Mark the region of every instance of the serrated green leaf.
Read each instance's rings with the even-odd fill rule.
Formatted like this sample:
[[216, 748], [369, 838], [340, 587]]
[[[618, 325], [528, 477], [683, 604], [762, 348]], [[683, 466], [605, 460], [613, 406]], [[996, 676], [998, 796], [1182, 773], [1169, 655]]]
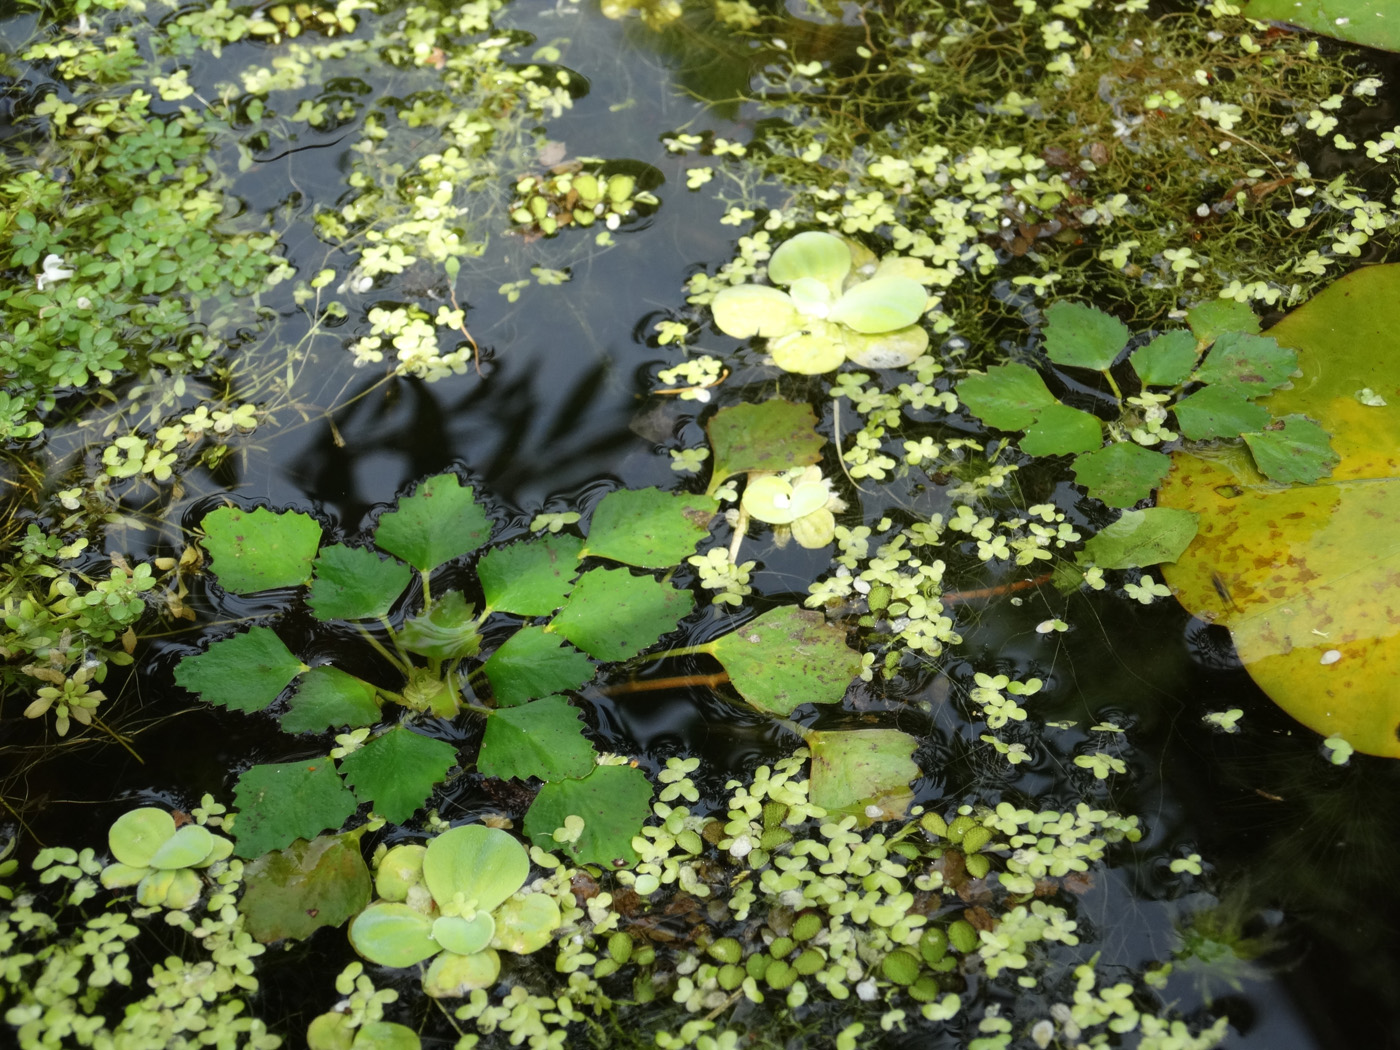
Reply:
[[696, 544], [707, 535], [710, 522], [718, 509], [718, 503], [710, 497], [684, 493], [667, 493], [655, 488], [637, 490], [617, 490], [606, 495], [594, 511], [586, 544], [580, 556], [601, 557], [644, 568], [666, 568], [677, 564], [695, 551]]
[[1259, 319], [1249, 304], [1227, 299], [1217, 299], [1200, 303], [1187, 312], [1187, 323], [1201, 346], [1209, 346], [1227, 332], [1257, 334], [1261, 328]]
[[585, 777], [595, 764], [596, 751], [583, 734], [580, 712], [563, 697], [548, 696], [522, 706], [499, 709], [489, 716], [477, 763], [478, 771], [486, 776], [525, 780], [532, 777], [547, 781]]
[[1045, 349], [1050, 359], [1060, 365], [1104, 371], [1110, 367], [1130, 338], [1131, 332], [1123, 323], [1106, 313], [1087, 304], [1059, 301], [1046, 310], [1046, 324], [1043, 332]]
[[1159, 335], [1146, 345], [1135, 350], [1129, 359], [1130, 364], [1144, 386], [1175, 386], [1185, 382], [1195, 365], [1197, 358], [1197, 340], [1191, 332], [1184, 330], [1174, 330]]
[[567, 534], [557, 534], [492, 549], [481, 557], [477, 569], [488, 609], [526, 616], [547, 616], [556, 611], [572, 586], [583, 544], [580, 538]]
[[276, 512], [260, 507], [251, 511], [224, 505], [207, 514], [200, 525], [205, 533], [202, 543], [212, 559], [209, 568], [226, 591], [242, 595], [279, 587], [296, 586], [307, 582], [322, 534], [321, 525], [307, 514], [293, 511]]
[[271, 628], [255, 626], [247, 631], [213, 643], [205, 652], [183, 658], [174, 670], [175, 681], [187, 690], [198, 694], [207, 702], [233, 710], [248, 712], [262, 710], [272, 704], [296, 675], [308, 669], [307, 665], [295, 657]]
[[872, 819], [868, 807], [878, 807], [881, 820], [900, 819], [905, 815], [913, 798], [912, 784], [921, 774], [911, 757], [919, 744], [916, 739], [900, 731], [887, 729], [814, 731], [805, 740], [812, 754], [811, 779], [811, 801], [832, 813], [853, 813], [865, 823]]
[[238, 813], [234, 823], [235, 851], [241, 857], [250, 858], [287, 847], [298, 838], [311, 839], [323, 831], [338, 828], [356, 811], [356, 798], [342, 783], [329, 756], [301, 762], [255, 765], [240, 775], [235, 790], [234, 808]]
[[697, 648], [714, 656], [725, 668], [734, 687], [747, 702], [761, 710], [786, 717], [801, 703], [834, 703], [840, 701], [861, 667], [861, 656], [846, 645], [844, 629], [826, 623], [822, 614], [788, 605], [768, 611], [742, 627]]
[[1330, 475], [1340, 456], [1331, 447], [1329, 434], [1315, 423], [1300, 414], [1289, 414], [1261, 432], [1242, 434], [1260, 472], [1277, 482], [1310, 484]]
[[1194, 377], [1197, 381], [1235, 388], [1249, 398], [1260, 397], [1285, 384], [1297, 370], [1297, 356], [1294, 350], [1282, 347], [1271, 337], [1253, 335], [1237, 332], [1226, 332], [1219, 337], [1209, 351], [1204, 362]]
[[483, 669], [491, 685], [492, 693], [498, 707], [509, 707], [525, 703], [535, 698], [577, 688], [593, 677], [594, 666], [587, 656], [545, 631], [543, 627], [533, 626], [522, 628], [504, 642], [485, 663]]
[[1105, 569], [1126, 569], [1175, 562], [1197, 534], [1199, 516], [1193, 512], [1163, 507], [1151, 507], [1141, 510], [1126, 510], [1118, 519], [1098, 532], [1085, 543], [1084, 555], [1096, 565]]
[[238, 911], [245, 916], [248, 932], [265, 944], [284, 939], [304, 940], [320, 927], [336, 927], [358, 913], [370, 902], [371, 879], [359, 847], [360, 829], [348, 833], [295, 842], [285, 850], [272, 852], [244, 865], [244, 892], [238, 903]]
[[472, 486], [462, 487], [456, 475], [445, 474], [426, 479], [412, 495], [400, 500], [397, 509], [383, 514], [376, 524], [375, 544], [423, 572], [429, 572], [447, 561], [476, 549], [490, 537], [491, 525], [482, 508], [474, 501]]
[[1076, 481], [1087, 488], [1089, 495], [1110, 506], [1124, 508], [1148, 497], [1161, 482], [1170, 468], [1170, 457], [1124, 441], [1096, 451], [1082, 454], [1073, 462]]
[[289, 708], [280, 718], [281, 729], [287, 733], [319, 732], [332, 728], [347, 727], [356, 728], [375, 724], [381, 715], [375, 686], [333, 666], [325, 665], [309, 669], [298, 678], [296, 690], [289, 699]]
[[825, 440], [816, 430], [817, 418], [810, 404], [771, 399], [763, 402], [738, 404], [718, 410], [706, 426], [713, 455], [713, 473], [707, 493], [713, 493], [729, 477], [736, 473], [760, 471], [778, 471], [819, 463]]
[[[534, 843], [544, 849], [564, 853], [575, 864], [597, 863], [608, 869], [637, 862], [631, 842], [649, 815], [652, 791], [651, 783], [641, 769], [624, 766], [596, 766], [586, 778], [560, 781], [542, 786], [524, 819], [524, 831]], [[577, 816], [585, 822], [582, 831], [574, 841], [561, 842], [554, 839], [554, 832], [564, 827], [568, 816]]]
[[1178, 428], [1185, 437], [1194, 440], [1222, 437], [1237, 437], [1243, 432], [1260, 428], [1268, 423], [1270, 416], [1267, 410], [1248, 400], [1237, 386], [1211, 386], [1203, 388], [1175, 403], [1172, 407], [1176, 415]]
[[990, 366], [986, 373], [969, 375], [956, 385], [957, 396], [970, 412], [987, 424], [1001, 430], [1016, 431], [1030, 426], [1040, 412], [1058, 403], [1038, 373], [1028, 366], [1020, 363]]
[[307, 602], [315, 616], [323, 621], [377, 618], [385, 616], [403, 593], [412, 577], [411, 569], [399, 561], [383, 559], [371, 550], [338, 544], [322, 548], [313, 565], [313, 577]]
[[472, 656], [479, 651], [481, 640], [478, 623], [472, 606], [468, 604], [460, 591], [449, 591], [435, 599], [428, 610], [408, 619], [398, 631], [398, 641], [408, 651], [434, 659], [449, 660]]
[[594, 569], [580, 577], [561, 612], [555, 617], [549, 628], [595, 658], [606, 661], [624, 660], [639, 653], [675, 627], [693, 608], [692, 594], [648, 576], [634, 576], [626, 569]]
[[419, 810], [456, 761], [456, 750], [449, 744], [413, 731], [404, 726], [397, 726], [344, 757], [340, 763], [342, 776], [361, 803], [372, 803], [375, 812], [394, 823], [402, 823]]
[[1057, 403], [1042, 410], [1018, 443], [1022, 451], [1031, 456], [1066, 455], [1098, 448], [1103, 442], [1102, 425], [1096, 417], [1087, 412]]

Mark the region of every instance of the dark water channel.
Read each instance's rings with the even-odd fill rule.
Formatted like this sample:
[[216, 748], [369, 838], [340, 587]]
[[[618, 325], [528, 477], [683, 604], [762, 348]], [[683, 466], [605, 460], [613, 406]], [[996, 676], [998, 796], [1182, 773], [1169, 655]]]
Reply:
[[[1233, 1050], [1322, 1050], [1400, 1046], [1399, 765], [1360, 756], [1335, 769], [1319, 758], [1317, 738], [1279, 712], [1240, 669], [1224, 632], [1192, 620], [1170, 601], [1146, 607], [1101, 595], [1070, 600], [1075, 631], [1045, 639], [1034, 624], [1066, 609], [1061, 599], [1039, 596], [1018, 603], [996, 598], [971, 613], [963, 645], [900, 696], [859, 695], [847, 711], [822, 715], [823, 724], [874, 718], [921, 735], [919, 796], [994, 802], [1011, 791], [1047, 804], [1071, 804], [1087, 783], [1048, 751], [1014, 776], [988, 763], [949, 698], [979, 670], [1046, 678], [1038, 716], [1122, 725], [1129, 773], [1115, 782], [1111, 803], [1143, 818], [1148, 835], [1081, 903], [1080, 919], [1097, 930], [1107, 967], [1137, 967], [1172, 950], [1174, 923], [1208, 910], [1205, 885], [1261, 952], [1234, 984], [1208, 971], [1178, 973], [1170, 987], [1187, 1004], [1212, 1000], [1231, 1017]], [[615, 249], [570, 260], [571, 281], [509, 303], [494, 290], [512, 272], [502, 259], [522, 246], [498, 237], [477, 267], [481, 294], [470, 294], [470, 329], [487, 352], [483, 371], [434, 383], [394, 379], [325, 419], [286, 411], [230, 473], [185, 477], [186, 498], [159, 531], [113, 538], [113, 546], [139, 558], [179, 550], [180, 534], [230, 490], [244, 501], [303, 508], [349, 531], [424, 476], [456, 468], [476, 481], [509, 536], [542, 511], [585, 510], [613, 488], [676, 485], [665, 447], [702, 444], [703, 405], [658, 404], [645, 396], [655, 367], [674, 364], [674, 356], [648, 342], [654, 322], [679, 303], [687, 274], [729, 260], [736, 235], [713, 196], [684, 190], [687, 161], [667, 153], [660, 139], [691, 123], [742, 142], [755, 111], [689, 100], [676, 87], [715, 56], [657, 54], [639, 26], [609, 22], [588, 6], [520, 1], [506, 17], [541, 40], [569, 38], [568, 63], [588, 81], [572, 110], [549, 122], [549, 135], [579, 152], [633, 160], [658, 178], [659, 209], [619, 235]], [[125, 696], [157, 723], [136, 738], [143, 765], [116, 748], [87, 751], [81, 778], [68, 766], [35, 769], [24, 786], [42, 805], [29, 820], [48, 842], [97, 842], [112, 819], [136, 800], [189, 806], [205, 791], [225, 798], [238, 771], [257, 761], [288, 761], [287, 739], [259, 719], [197, 709], [171, 683], [172, 666], [199, 638], [174, 632], [145, 642]], [[795, 740], [705, 690], [611, 698], [596, 690], [581, 697], [600, 741], [655, 770], [672, 754], [702, 755], [699, 783], [711, 789], [794, 746]], [[263, 163], [239, 178], [237, 191], [251, 211], [282, 212], [292, 262], [314, 273], [323, 250], [303, 225], [316, 194], [339, 192], [341, 145]], [[296, 1012], [314, 980], [303, 972], [308, 955], [325, 960], [320, 985], [351, 957], [341, 931], [323, 931], [306, 946], [270, 962], [263, 974], [267, 1017]], [[768, 599], [800, 598], [827, 556], [773, 549], [757, 538], [745, 556], [761, 558], [755, 589]], [[318, 342], [310, 396], [371, 385], [331, 333]], [[442, 803], [443, 814], [457, 817], [519, 801], [482, 795], [471, 781]], [[265, 607], [212, 596], [196, 582], [190, 600], [203, 622]], [[1198, 851], [1209, 872], [1188, 894], [1168, 871], [1169, 859]], [[1204, 712], [1242, 707], [1244, 732], [1226, 736], [1201, 723]], [[740, 57], [708, 85], [740, 84], [747, 77]], [[695, 639], [717, 634], [717, 620], [707, 615], [691, 628]], [[279, 337], [296, 339], [299, 318], [286, 308]], [[887, 508], [869, 506], [864, 521], [877, 522]]]

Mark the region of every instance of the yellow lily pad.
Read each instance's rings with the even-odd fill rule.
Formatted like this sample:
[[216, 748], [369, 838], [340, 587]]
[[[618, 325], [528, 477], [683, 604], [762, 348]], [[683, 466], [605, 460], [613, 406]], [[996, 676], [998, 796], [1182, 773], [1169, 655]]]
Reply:
[[1198, 512], [1200, 535], [1176, 563], [1163, 570], [1180, 603], [1198, 617], [1229, 627], [1245, 669], [1272, 699], [1301, 722], [1325, 736], [1338, 734], [1359, 751], [1400, 758], [1400, 319], [1400, 265], [1368, 267], [1337, 282], [1269, 330], [1280, 345], [1297, 350], [1302, 376], [1260, 402], [1279, 418], [1293, 412], [1308, 416], [1329, 432], [1340, 459], [1331, 476], [1307, 485], [1283, 487], [1260, 476], [1242, 449], [1214, 455], [1177, 453], [1171, 474], [1159, 492], [1159, 505]]

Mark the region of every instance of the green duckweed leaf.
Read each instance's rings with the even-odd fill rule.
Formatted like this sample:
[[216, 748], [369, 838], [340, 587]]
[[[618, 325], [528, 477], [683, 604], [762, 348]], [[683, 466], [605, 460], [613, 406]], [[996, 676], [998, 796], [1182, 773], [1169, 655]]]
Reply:
[[1022, 451], [1031, 456], [1066, 455], [1099, 448], [1103, 442], [1102, 425], [1096, 417], [1087, 412], [1057, 403], [1040, 411], [1019, 442]]
[[1044, 344], [1049, 359], [1060, 365], [1104, 371], [1111, 366], [1130, 338], [1132, 332], [1120, 321], [1099, 309], [1080, 303], [1057, 301], [1045, 311]]
[[460, 899], [465, 904], [473, 903], [478, 911], [489, 912], [520, 889], [528, 877], [530, 865], [527, 852], [518, 840], [505, 831], [479, 824], [467, 824], [450, 828], [430, 841], [423, 862], [424, 881], [443, 914], [454, 914], [454, 901]]
[[450, 660], [474, 655], [480, 650], [481, 638], [473, 607], [467, 603], [463, 593], [453, 590], [435, 598], [428, 610], [408, 619], [398, 631], [399, 643], [411, 652], [435, 659]]
[[288, 710], [281, 716], [280, 727], [287, 733], [320, 732], [331, 728], [348, 727], [356, 728], [375, 724], [381, 715], [375, 686], [333, 666], [323, 665], [304, 672], [297, 680], [297, 688], [288, 701]]
[[485, 663], [483, 669], [489, 681], [496, 704], [502, 708], [523, 704], [535, 698], [577, 688], [593, 677], [595, 667], [587, 657], [537, 625], [520, 629], [504, 642]]
[[548, 616], [559, 607], [572, 585], [583, 543], [578, 537], [563, 533], [492, 549], [481, 557], [477, 569], [488, 609], [526, 616]]
[[351, 787], [360, 803], [372, 803], [375, 812], [394, 823], [403, 823], [423, 806], [435, 787], [445, 779], [448, 771], [457, 761], [455, 749], [450, 744], [413, 731], [401, 725], [370, 740], [362, 747], [341, 759], [340, 770], [346, 784]]
[[1149, 566], [1164, 562], [1175, 562], [1197, 534], [1198, 515], [1189, 511], [1164, 507], [1151, 507], [1141, 510], [1127, 510], [1115, 521], [1098, 532], [1085, 543], [1083, 554], [1095, 564], [1106, 569], [1122, 569]]
[[691, 611], [694, 601], [692, 594], [648, 576], [634, 576], [626, 569], [596, 569], [581, 575], [565, 606], [548, 628], [561, 635], [583, 651], [602, 661], [624, 660], [636, 655], [670, 631]]
[[297, 841], [285, 850], [275, 851], [246, 863], [244, 870], [244, 891], [237, 908], [245, 916], [247, 930], [262, 944], [285, 939], [303, 940], [322, 927], [336, 927], [363, 910], [370, 900], [371, 880], [359, 846], [362, 829], [339, 835], [319, 836], [309, 841]]
[[861, 671], [861, 656], [846, 645], [844, 629], [826, 623], [822, 614], [789, 605], [768, 611], [738, 629], [697, 648], [715, 657], [725, 668], [736, 691], [755, 708], [785, 717], [802, 703], [835, 703], [842, 699], [851, 681]]
[[1191, 332], [1184, 330], [1174, 330], [1160, 334], [1147, 344], [1135, 350], [1129, 359], [1130, 364], [1144, 386], [1175, 386], [1185, 382], [1194, 368], [1197, 360], [1197, 340]]
[[832, 289], [839, 289], [850, 270], [852, 262], [850, 249], [845, 242], [833, 234], [817, 231], [798, 233], [775, 248], [768, 265], [768, 278], [777, 284], [789, 285], [803, 278], [816, 279]]
[[442, 947], [431, 937], [432, 919], [406, 904], [392, 902], [376, 901], [364, 909], [351, 923], [348, 934], [351, 944], [362, 957], [383, 965], [398, 967], [408, 967], [423, 961], [440, 952]]
[[1186, 319], [1190, 329], [1201, 347], [1209, 346], [1227, 332], [1258, 334], [1261, 328], [1259, 319], [1249, 304], [1227, 299], [1217, 299], [1200, 303], [1189, 310]]
[[957, 396], [970, 411], [989, 426], [1008, 431], [1023, 430], [1032, 424], [1039, 413], [1058, 403], [1038, 373], [1027, 365], [1013, 363], [992, 366], [983, 374], [968, 375], [955, 386]]
[[262, 710], [272, 704], [296, 675], [308, 669], [307, 665], [296, 658], [271, 628], [255, 626], [247, 631], [213, 643], [205, 652], [183, 658], [174, 670], [175, 681], [207, 702], [233, 710], [249, 712]]
[[848, 289], [832, 307], [828, 317], [831, 322], [844, 325], [861, 334], [890, 333], [916, 323], [922, 315], [928, 298], [926, 289], [916, 281], [903, 277], [877, 277], [857, 284]]
[[275, 512], [262, 507], [249, 511], [233, 506], [222, 506], [206, 515], [201, 525], [205, 534], [202, 543], [211, 558], [210, 569], [225, 590], [235, 594], [249, 594], [273, 588], [296, 586], [307, 582], [311, 574], [311, 565], [322, 536], [321, 525], [307, 514], [293, 511]]
[[[638, 860], [630, 842], [650, 813], [652, 786], [641, 769], [624, 766], [596, 766], [587, 777], [544, 784], [523, 819], [526, 836], [543, 849], [563, 853], [575, 864], [595, 863], [611, 869], [616, 861], [631, 865]], [[577, 838], [564, 842], [554, 839], [555, 831], [564, 828], [568, 816], [579, 816], [585, 824]]]
[[1273, 21], [1295, 25], [1319, 34], [1379, 49], [1400, 52], [1400, 12], [1391, 0], [1306, 0], [1250, 0], [1243, 13], [1246, 17], [1260, 21]]
[[472, 486], [462, 487], [456, 475], [442, 474], [428, 479], [419, 485], [414, 494], [399, 501], [397, 509], [383, 514], [378, 520], [375, 532], [375, 544], [423, 572], [429, 572], [451, 559], [476, 549], [489, 538], [491, 526], [483, 510], [474, 500]]
[[1206, 456], [1177, 452], [1172, 473], [1159, 494], [1159, 504], [1199, 512], [1201, 533], [1174, 565], [1164, 566], [1164, 576], [1179, 600], [1193, 615], [1228, 628], [1247, 672], [1280, 707], [1325, 738], [1337, 734], [1359, 751], [1400, 759], [1400, 637], [1393, 612], [1400, 579], [1400, 468], [1400, 408], [1367, 405], [1355, 396], [1363, 388], [1389, 393], [1400, 388], [1400, 265], [1367, 266], [1335, 282], [1268, 331], [1280, 345], [1296, 350], [1303, 375], [1261, 402], [1277, 419], [1306, 416], [1329, 434], [1338, 459], [1329, 478], [1316, 483], [1284, 486], [1262, 478], [1245, 449]]
[[234, 834], [237, 854], [245, 859], [285, 848], [298, 838], [310, 839], [323, 831], [340, 827], [357, 809], [356, 798], [342, 783], [330, 757], [322, 757], [301, 762], [254, 765], [240, 775], [236, 786]]
[[757, 336], [772, 338], [791, 332], [801, 326], [801, 316], [791, 298], [782, 290], [766, 285], [743, 284], [726, 288], [717, 293], [710, 306], [715, 324], [722, 332], [735, 338], [745, 339]]
[[1089, 495], [1113, 507], [1126, 508], [1147, 497], [1160, 484], [1170, 468], [1170, 459], [1165, 454], [1147, 449], [1135, 444], [1125, 442], [1113, 444], [1099, 450], [1079, 455], [1074, 462], [1076, 481], [1088, 490]]
[[1212, 386], [1202, 388], [1172, 405], [1181, 434], [1192, 440], [1239, 436], [1242, 432], [1261, 428], [1270, 421], [1269, 412], [1250, 400], [1235, 386]]
[[593, 513], [586, 545], [580, 555], [600, 557], [644, 568], [665, 568], [678, 564], [695, 551], [696, 544], [707, 535], [710, 523], [719, 506], [711, 497], [684, 493], [668, 493], [655, 488], [618, 490], [605, 495]]
[[399, 561], [383, 559], [372, 550], [337, 544], [322, 548], [313, 565], [313, 576], [307, 603], [320, 620], [354, 620], [384, 617], [403, 593], [412, 576], [410, 568]]
[[1276, 482], [1310, 484], [1330, 475], [1340, 456], [1331, 447], [1329, 433], [1299, 413], [1283, 417], [1260, 432], [1241, 434], [1260, 472]]
[[[833, 813], [854, 813], [866, 824], [873, 819], [892, 820], [903, 818], [913, 800], [912, 783], [921, 773], [912, 756], [917, 747], [915, 738], [895, 729], [860, 730], [816, 731], [809, 734], [806, 742], [812, 754], [811, 781], [811, 802]], [[878, 817], [870, 811], [871, 806], [880, 811]]]
[[1273, 337], [1226, 331], [1217, 339], [1194, 377], [1197, 381], [1231, 387], [1251, 398], [1260, 397], [1286, 383], [1297, 370], [1297, 356], [1294, 351], [1280, 346]]
[[119, 863], [135, 869], [143, 869], [150, 866], [150, 861], [160, 847], [175, 834], [176, 826], [172, 815], [166, 810], [153, 807], [142, 807], [125, 812], [113, 822], [108, 833], [109, 848], [113, 856]]
[[713, 493], [728, 478], [736, 473], [761, 471], [776, 472], [819, 463], [825, 440], [816, 430], [817, 419], [811, 405], [774, 398], [763, 402], [738, 404], [718, 410], [706, 427], [713, 455], [713, 473], [708, 492]]
[[584, 735], [580, 712], [561, 696], [547, 696], [522, 706], [499, 709], [489, 716], [477, 761], [478, 771], [486, 776], [524, 780], [534, 777], [546, 781], [586, 777], [595, 764], [596, 752]]

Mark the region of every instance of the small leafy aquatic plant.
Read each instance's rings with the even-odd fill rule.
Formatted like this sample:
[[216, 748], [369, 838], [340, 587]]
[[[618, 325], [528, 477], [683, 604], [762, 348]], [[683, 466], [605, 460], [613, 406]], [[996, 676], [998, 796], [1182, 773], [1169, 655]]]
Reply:
[[199, 871], [227, 858], [232, 854], [233, 842], [198, 823], [179, 825], [168, 811], [153, 807], [141, 807], [120, 816], [109, 829], [108, 842], [115, 861], [101, 870], [100, 881], [108, 889], [136, 886], [136, 902], [147, 907], [161, 906], [179, 910], [189, 909], [199, 898], [204, 884]]
[[781, 546], [789, 534], [801, 546], [808, 549], [819, 549], [831, 543], [835, 535], [835, 522], [833, 511], [845, 510], [845, 503], [832, 492], [829, 480], [823, 477], [818, 467], [811, 466], [776, 474], [758, 474], [750, 476], [741, 499], [741, 510], [751, 518], [777, 527], [777, 540]]
[[499, 950], [528, 955], [547, 945], [563, 919], [554, 899], [542, 893], [520, 893], [529, 873], [529, 858], [523, 846], [505, 831], [476, 824], [451, 828], [425, 846], [400, 844], [382, 857], [375, 885], [381, 896], [352, 921], [348, 934], [355, 949], [368, 960], [400, 968], [433, 959], [422, 979], [425, 992], [434, 998], [454, 997], [495, 984], [501, 969]]
[[926, 269], [918, 260], [894, 255], [878, 260], [867, 248], [828, 233], [815, 231], [797, 234], [775, 249], [768, 266], [768, 278], [788, 291], [768, 285], [742, 284], [723, 289], [711, 303], [715, 323], [724, 333], [738, 338], [766, 337], [775, 365], [789, 372], [816, 375], [833, 371], [848, 359], [865, 367], [888, 368], [905, 366], [927, 351], [929, 334], [918, 324], [929, 298], [918, 276]]

